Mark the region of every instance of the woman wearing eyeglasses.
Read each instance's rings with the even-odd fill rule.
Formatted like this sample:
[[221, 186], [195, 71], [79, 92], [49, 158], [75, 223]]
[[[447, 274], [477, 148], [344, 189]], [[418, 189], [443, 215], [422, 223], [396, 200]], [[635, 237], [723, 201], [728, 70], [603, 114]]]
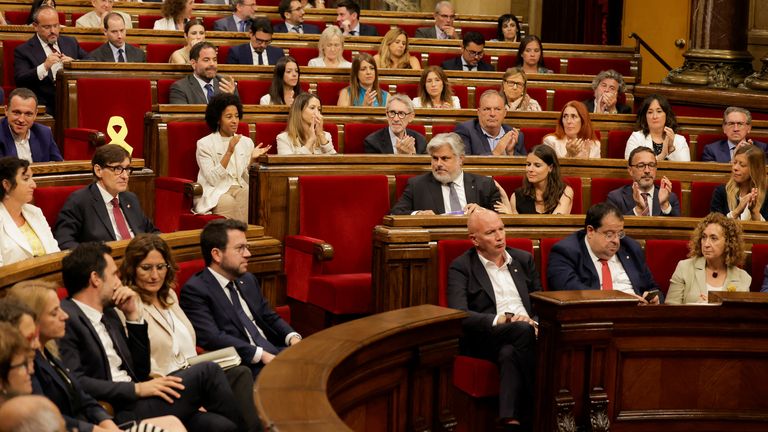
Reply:
[[592, 127], [589, 115], [584, 104], [578, 101], [568, 101], [562, 110], [557, 124], [555, 133], [546, 135], [543, 140], [543, 144], [550, 146], [556, 151], [558, 157], [565, 158], [601, 158], [600, 143]]
[[502, 84], [499, 92], [504, 96], [507, 111], [532, 112], [538, 112], [542, 110], [538, 101], [527, 94], [527, 78], [525, 73], [521, 67], [515, 67], [513, 68], [508, 68], [502, 78]]
[[324, 131], [323, 126], [322, 106], [319, 99], [311, 93], [302, 93], [295, 100], [289, 111], [286, 131], [280, 133], [277, 137], [277, 150], [280, 155], [300, 154], [304, 155], [317, 154], [336, 154], [330, 133]]
[[33, 369], [29, 359], [32, 352], [28, 343], [14, 326], [6, 322], [0, 322], [0, 404], [14, 396], [28, 394], [32, 394], [32, 383], [31, 376]]
[[766, 180], [765, 153], [757, 146], [749, 144], [738, 147], [733, 157], [731, 177], [725, 185], [718, 186], [714, 191], [711, 202], [711, 211], [723, 214], [730, 218], [748, 221], [763, 221], [768, 220], [768, 199], [766, 199], [766, 190], [768, 184]]

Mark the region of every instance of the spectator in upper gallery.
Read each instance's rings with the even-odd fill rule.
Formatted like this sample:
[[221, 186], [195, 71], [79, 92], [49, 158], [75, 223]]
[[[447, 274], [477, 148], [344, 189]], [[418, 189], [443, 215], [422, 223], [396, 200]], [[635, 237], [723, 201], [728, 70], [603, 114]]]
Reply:
[[502, 14], [497, 21], [497, 38], [491, 41], [506, 42], [517, 42], [521, 40], [521, 27], [517, 17], [513, 14]]
[[464, 34], [463, 38], [461, 55], [444, 61], [441, 66], [445, 70], [474, 71], [494, 71], [493, 66], [483, 61], [485, 41], [483, 35], [477, 32], [471, 31]]
[[638, 147], [631, 152], [628, 161], [628, 172], [633, 181], [631, 185], [626, 185], [609, 192], [606, 201], [616, 206], [624, 215], [645, 216], [680, 216], [680, 203], [678, 198], [672, 190], [672, 183], [666, 176], [662, 176], [659, 189], [654, 186], [657, 170], [657, 163], [655, 155], [651, 149], [646, 147]]
[[539, 37], [535, 35], [528, 35], [521, 40], [518, 48], [516, 65], [523, 68], [524, 72], [528, 74], [545, 74], [552, 73], [554, 72], [546, 67], [544, 59], [544, 51], [542, 43]]
[[352, 63], [347, 60], [343, 57], [344, 51], [344, 37], [340, 29], [335, 26], [329, 26], [321, 33], [318, 44], [318, 57], [309, 60], [308, 65], [310, 67], [341, 68], [350, 68]]
[[385, 106], [389, 94], [380, 87], [376, 63], [370, 54], [363, 52], [354, 57], [350, 73], [350, 85], [340, 90], [337, 106], [361, 106], [376, 107]]
[[372, 133], [365, 138], [364, 143], [365, 153], [393, 154], [426, 154], [426, 141], [424, 136], [417, 132], [406, 128], [414, 118], [414, 109], [411, 101], [405, 94], [394, 94], [387, 100], [386, 115], [388, 126]]
[[30, 12], [26, 24], [28, 25], [32, 25], [34, 16], [38, 9], [42, 6], [48, 6], [56, 8], [56, 4], [55, 0], [33, 0], [30, 8]]
[[493, 155], [497, 156], [504, 155], [525, 155], [524, 134], [517, 129], [503, 124], [506, 114], [504, 99], [497, 90], [487, 90], [481, 95], [477, 112], [477, 118], [456, 125], [455, 131], [463, 140], [465, 147], [469, 150], [468, 155]]
[[434, 16], [435, 20], [434, 26], [416, 28], [415, 38], [444, 39], [458, 39], [458, 34], [454, 25], [454, 21], [456, 17], [455, 9], [451, 2], [447, 1], [439, 1], [435, 6]]
[[202, 21], [198, 19], [192, 19], [185, 24], [184, 31], [184, 37], [186, 42], [185, 46], [173, 52], [169, 59], [169, 63], [176, 64], [190, 64], [190, 53], [193, 46], [205, 40], [206, 31]]
[[702, 161], [727, 163], [731, 161], [735, 152], [739, 147], [747, 144], [751, 144], [759, 148], [764, 152], [768, 151], [768, 144], [747, 138], [751, 130], [751, 125], [752, 117], [750, 112], [743, 108], [732, 106], [727, 108], [724, 112], [722, 129], [727, 138], [716, 141], [705, 146], [702, 155]]
[[153, 27], [154, 30], [183, 30], [185, 23], [191, 19], [194, 8], [194, 0], [164, 0], [161, 8], [162, 18], [155, 21]]
[[266, 18], [257, 18], [251, 22], [249, 29], [250, 42], [244, 44], [233, 46], [229, 51], [226, 64], [262, 65], [275, 65], [279, 59], [285, 55], [283, 50], [279, 48], [271, 46], [273, 34], [273, 30], [270, 21]]
[[211, 42], [203, 41], [194, 46], [190, 52], [190, 64], [194, 73], [173, 83], [170, 89], [170, 104], [207, 104], [213, 96], [222, 93], [229, 93], [238, 94], [236, 84], [232, 77], [225, 77], [217, 74], [217, 53], [216, 48]]
[[312, 24], [304, 24], [304, 17], [305, 11], [301, 4], [301, 0], [282, 0], [278, 7], [278, 13], [285, 21], [274, 26], [274, 33], [316, 34], [320, 34], [320, 29], [316, 26]]
[[96, 49], [89, 54], [89, 59], [102, 62], [146, 62], [146, 53], [139, 48], [129, 44], [126, 41], [126, 28], [124, 20], [122, 16], [113, 12], [106, 15], [104, 19], [104, 32], [107, 39], [107, 42]]
[[300, 83], [300, 69], [295, 59], [290, 56], [286, 56], [279, 59], [275, 67], [271, 84], [268, 93], [260, 98], [260, 105], [292, 105], [293, 101], [302, 91]]
[[256, 0], [232, 0], [231, 3], [233, 14], [232, 15], [218, 20], [214, 22], [213, 30], [216, 31], [243, 32], [249, 31], [252, 22], [256, 17], [256, 8], [257, 4]]
[[419, 91], [418, 96], [412, 99], [414, 108], [446, 108], [461, 109], [461, 103], [458, 97], [454, 95], [446, 74], [442, 68], [438, 66], [433, 65], [427, 67], [422, 71], [419, 86]]
[[532, 112], [538, 112], [542, 110], [538, 101], [527, 94], [527, 77], [522, 67], [518, 67], [508, 68], [502, 78], [502, 83], [500, 92], [504, 97], [507, 111]]
[[658, 160], [683, 161], [690, 161], [690, 152], [685, 137], [676, 133], [678, 128], [675, 115], [666, 98], [660, 95], [653, 94], [645, 98], [640, 109], [637, 114], [636, 129], [629, 138], [625, 150], [625, 158], [626, 160], [633, 149], [639, 146], [644, 146], [653, 149]]
[[101, 29], [104, 25], [104, 18], [110, 13], [115, 13], [120, 15], [124, 20], [126, 29], [132, 28], [131, 16], [125, 12], [117, 11], [113, 11], [114, 0], [90, 0], [94, 9], [77, 19], [75, 25], [76, 27], [93, 28]]
[[313, 93], [303, 92], [296, 97], [289, 110], [286, 130], [276, 137], [278, 154], [336, 154], [332, 141], [332, 135], [328, 132], [324, 131], [323, 126], [322, 106], [319, 99]]
[[14, 53], [14, 76], [17, 87], [25, 87], [33, 91], [37, 97], [39, 103], [45, 105], [48, 113], [55, 117], [56, 112], [55, 81], [57, 72], [62, 69], [65, 61], [81, 60], [87, 58], [87, 53], [82, 49], [74, 38], [60, 35], [60, 28], [58, 12], [51, 6], [40, 6], [33, 18], [33, 24], [36, 34], [24, 43], [16, 47]]
[[614, 70], [606, 70], [601, 72], [593, 79], [592, 86], [594, 93], [594, 99], [590, 99], [583, 101], [590, 113], [611, 114], [631, 114], [631, 107], [627, 105], [618, 103], [619, 95], [625, 92], [626, 88], [622, 75]]
[[398, 27], [394, 27], [387, 32], [383, 38], [378, 52], [374, 57], [374, 59], [380, 69], [388, 68], [401, 69], [409, 69], [420, 70], [421, 66], [420, 61], [415, 57], [410, 55], [409, 48], [408, 37], [404, 30]]
[[555, 133], [546, 135], [543, 140], [543, 144], [550, 146], [555, 150], [560, 158], [601, 158], [600, 142], [597, 138], [590, 121], [589, 115], [583, 103], [576, 101], [569, 101], [564, 106], [559, 117]]
[[55, 142], [50, 127], [35, 122], [38, 106], [38, 99], [30, 89], [18, 87], [9, 93], [9, 102], [5, 109], [6, 115], [0, 122], [0, 156], [16, 156], [30, 162], [40, 162], [59, 161], [63, 160], [58, 147]]
[[361, 10], [359, 4], [352, 0], [342, 0], [336, 4], [337, 14], [337, 24], [345, 36], [378, 36], [378, 32], [375, 26], [360, 23], [360, 14]]
[[731, 177], [725, 185], [720, 185], [714, 190], [711, 202], [711, 211], [721, 213], [731, 218], [749, 221], [763, 221], [768, 219], [768, 201], [766, 197], [766, 180], [765, 153], [759, 148], [752, 145], [742, 145], [736, 150], [732, 163]]

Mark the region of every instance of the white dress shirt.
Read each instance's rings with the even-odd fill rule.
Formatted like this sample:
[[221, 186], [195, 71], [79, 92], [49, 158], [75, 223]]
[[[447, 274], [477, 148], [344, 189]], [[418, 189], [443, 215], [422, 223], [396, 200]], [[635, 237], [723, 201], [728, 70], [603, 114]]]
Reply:
[[505, 250], [505, 260], [501, 267], [498, 266], [478, 253], [478, 258], [486, 271], [493, 287], [496, 305], [496, 317], [493, 323], [495, 326], [499, 315], [504, 315], [505, 312], [511, 312], [517, 315], [521, 315], [530, 317], [522, 302], [519, 292], [508, 268], [512, 261], [511, 255]]
[[106, 327], [101, 321], [103, 313], [80, 301], [73, 299], [73, 301], [81, 310], [86, 316], [91, 323], [95, 330], [103, 348], [106, 354], [110, 369], [111, 379], [114, 382], [131, 382], [132, 380], [127, 371], [121, 368], [122, 364], [122, 360], [115, 349], [113, 342]]
[[32, 156], [29, 140], [31, 134], [31, 130], [28, 130], [25, 136], [21, 137], [15, 134], [9, 123], [9, 129], [14, 140], [17, 152], [17, 157], [20, 159], [29, 161], [30, 163], [34, 162]]
[[[635, 294], [631, 281], [618, 258], [617, 254], [614, 254], [611, 258], [607, 260], [610, 272], [611, 272], [612, 286], [613, 290], [620, 291], [630, 294]], [[597, 256], [593, 252], [585, 236], [584, 241], [600, 281], [600, 285], [602, 288], [602, 264]]]
[[457, 209], [450, 208], [450, 184], [444, 184], [441, 186], [443, 198], [444, 203], [445, 213], [456, 212], [463, 212], [464, 207], [467, 205], [467, 201], [463, 181], [463, 171], [461, 171], [457, 177], [457, 178], [453, 180], [454, 185], [454, 189], [456, 190], [461, 208]]
[[[46, 70], [43, 62], [36, 68], [38, 79], [42, 81], [48, 75], [48, 71]], [[52, 54], [53, 52], [46, 41], [37, 36], [38, 40], [41, 44], [45, 54], [46, 58]], [[54, 82], [56, 79], [56, 74], [63, 66], [63, 62], [57, 62], [51, 66], [50, 71], [52, 75]], [[61, 53], [60, 49], [57, 42], [54, 42], [53, 45], [56, 50]]]

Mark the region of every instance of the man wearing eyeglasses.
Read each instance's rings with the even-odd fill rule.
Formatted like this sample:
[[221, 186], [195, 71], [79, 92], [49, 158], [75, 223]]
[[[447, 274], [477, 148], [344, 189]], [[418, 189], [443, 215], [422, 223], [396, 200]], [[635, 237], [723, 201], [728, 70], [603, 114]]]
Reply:
[[434, 13], [435, 25], [430, 27], [421, 27], [416, 29], [415, 38], [443, 39], [457, 39], [458, 35], [454, 26], [454, 21], [456, 17], [454, 6], [448, 1], [441, 1], [436, 4]]
[[128, 182], [132, 171], [130, 154], [122, 147], [115, 144], [108, 144], [97, 149], [92, 159], [92, 166], [95, 182], [71, 194], [60, 211], [54, 229], [54, 235], [62, 250], [76, 248], [80, 243], [95, 241], [109, 241], [129, 239], [140, 233], [160, 233], [143, 212], [137, 196], [128, 190]]
[[233, 14], [228, 17], [222, 18], [214, 22], [213, 31], [246, 32], [250, 27], [251, 21], [254, 19], [256, 11], [256, 0], [233, 0], [232, 3]]
[[494, 71], [494, 67], [483, 61], [485, 40], [481, 33], [469, 31], [463, 37], [463, 41], [462, 52], [460, 56], [446, 60], [442, 64], [442, 68], [445, 70], [471, 71]]
[[270, 21], [265, 18], [258, 18], [251, 23], [250, 30], [250, 42], [245, 44], [234, 46], [228, 51], [227, 64], [264, 65], [275, 65], [279, 59], [284, 56], [284, 51], [279, 48], [271, 46], [273, 31]]
[[727, 138], [716, 141], [705, 146], [702, 155], [702, 161], [730, 163], [737, 148], [746, 144], [751, 144], [760, 148], [764, 152], [768, 152], [768, 144], [747, 138], [751, 130], [751, 114], [748, 110], [739, 107], [731, 106], [726, 109], [724, 113], [722, 129]]
[[284, 23], [279, 23], [274, 26], [274, 33], [280, 33], [307, 34], [320, 34], [319, 28], [313, 24], [304, 24], [304, 16], [305, 12], [300, 0], [282, 0], [278, 8], [278, 14], [284, 19]]
[[31, 90], [21, 87], [13, 90], [9, 96], [9, 102], [6, 108], [6, 117], [0, 121], [0, 157], [9, 156], [15, 156], [33, 162], [40, 162], [59, 161], [63, 160], [59, 149], [54, 140], [50, 127], [35, 123], [38, 105], [36, 96]]
[[678, 197], [672, 190], [672, 183], [666, 176], [662, 176], [658, 189], [654, 183], [656, 178], [657, 168], [656, 156], [652, 149], [647, 147], [637, 147], [630, 154], [628, 164], [628, 172], [633, 181], [632, 184], [621, 187], [610, 192], [605, 201], [617, 207], [624, 215], [645, 216], [680, 216], [680, 205]]
[[619, 209], [610, 203], [599, 203], [591, 207], [587, 212], [585, 219], [585, 228], [575, 232], [554, 245], [550, 252], [547, 276], [549, 290], [613, 290], [620, 291], [636, 296], [640, 304], [659, 304], [660, 300], [659, 287], [655, 281], [647, 265], [643, 251], [636, 241], [625, 235], [624, 228], [624, 218]]
[[397, 93], [388, 98], [386, 115], [389, 126], [378, 130], [367, 136], [364, 141], [364, 147], [365, 153], [378, 154], [426, 154], [426, 139], [422, 134], [406, 128], [414, 118], [414, 111], [412, 101], [406, 95]]

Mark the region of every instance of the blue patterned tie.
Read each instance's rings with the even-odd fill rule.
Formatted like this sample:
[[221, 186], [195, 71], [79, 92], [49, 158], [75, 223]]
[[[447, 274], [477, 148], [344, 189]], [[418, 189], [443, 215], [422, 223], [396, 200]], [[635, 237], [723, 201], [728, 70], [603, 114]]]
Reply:
[[214, 94], [213, 87], [211, 83], [209, 83], [205, 85], [207, 101], [210, 102]]
[[275, 346], [263, 337], [255, 323], [250, 319], [248, 317], [242, 307], [239, 294], [232, 280], [226, 286], [229, 292], [233, 307], [238, 318], [256, 345], [260, 346], [265, 350], [273, 354], [279, 353]]

